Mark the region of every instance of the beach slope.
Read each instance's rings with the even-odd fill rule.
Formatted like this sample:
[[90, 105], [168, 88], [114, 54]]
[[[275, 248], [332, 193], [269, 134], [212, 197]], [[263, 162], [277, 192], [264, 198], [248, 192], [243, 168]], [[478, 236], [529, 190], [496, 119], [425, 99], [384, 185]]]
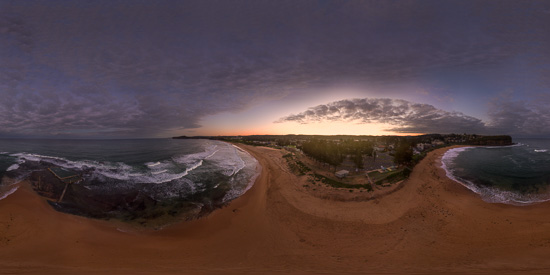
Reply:
[[416, 167], [402, 188], [382, 198], [360, 202], [348, 202], [325, 200], [302, 192], [297, 184], [301, 180], [288, 170], [281, 151], [262, 147], [241, 146], [261, 162], [262, 172], [255, 184], [248, 192], [225, 207], [201, 219], [174, 225], [158, 231], [139, 231], [109, 222], [93, 220], [56, 212], [23, 182], [15, 193], [0, 201], [0, 273], [81, 274], [94, 274], [105, 272], [121, 274], [244, 273], [274, 273], [283, 272], [306, 273], [427, 272], [548, 273], [550, 269], [550, 204], [546, 203], [522, 207], [485, 203], [475, 194], [445, 176], [445, 171], [440, 168], [440, 159], [446, 148], [429, 153]]

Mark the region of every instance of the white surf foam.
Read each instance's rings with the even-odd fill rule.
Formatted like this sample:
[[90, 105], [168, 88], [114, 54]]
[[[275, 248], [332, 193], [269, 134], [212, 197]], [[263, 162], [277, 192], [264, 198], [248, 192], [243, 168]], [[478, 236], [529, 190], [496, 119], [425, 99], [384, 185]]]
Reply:
[[[18, 157], [21, 162], [27, 161], [42, 161], [53, 164], [60, 167], [68, 169], [76, 169], [80, 170], [87, 169], [92, 169], [93, 176], [107, 177], [108, 178], [124, 181], [131, 181], [137, 183], [165, 183], [185, 176], [188, 172], [196, 167], [182, 173], [170, 174], [165, 170], [157, 171], [153, 171], [150, 173], [145, 173], [137, 171], [133, 167], [121, 162], [114, 163], [83, 160], [84, 161], [72, 161], [64, 158], [34, 154], [24, 153], [19, 153], [11, 155], [13, 156]], [[154, 166], [156, 168], [160, 168], [162, 163]]]
[[216, 152], [220, 152], [216, 156], [211, 158], [211, 160], [214, 164], [217, 169], [224, 175], [228, 177], [234, 176], [246, 166], [246, 164], [241, 155], [247, 152], [236, 149], [241, 149], [231, 144], [227, 144], [233, 146], [225, 146], [221, 148]]
[[[260, 164], [258, 163], [256, 159], [252, 158], [253, 160], [250, 164], [250, 166], [254, 167], [253, 173], [250, 177], [245, 188], [239, 189], [234, 187], [232, 188], [227, 192], [222, 200], [224, 203], [232, 200], [241, 196], [246, 193], [246, 192], [252, 188], [256, 180], [261, 173], [262, 168]], [[234, 181], [234, 177], [230, 180]]]
[[211, 145], [213, 146], [208, 146], [203, 152], [174, 157], [171, 159], [177, 163], [183, 164], [187, 164], [196, 163], [196, 161], [201, 160], [207, 159], [213, 156], [217, 152], [216, 147], [217, 149], [217, 145]]
[[233, 144], [230, 144], [238, 150], [242, 152], [246, 152], [246, 151], [239, 147]]
[[10, 171], [15, 170], [19, 168], [19, 164], [14, 164], [10, 166], [6, 169], [6, 171]]
[[517, 205], [526, 205], [548, 201], [550, 201], [550, 194], [539, 194], [523, 195], [515, 192], [497, 189], [492, 187], [481, 187], [470, 181], [456, 177], [453, 173], [457, 168], [451, 168], [454, 160], [461, 152], [474, 148], [475, 147], [462, 147], [448, 150], [442, 157], [441, 162], [441, 166], [445, 171], [448, 178], [464, 186], [468, 189], [481, 196], [481, 199], [490, 203], [499, 203]]
[[149, 167], [153, 167], [157, 166], [161, 164], [160, 162], [154, 162], [156, 163], [148, 162], [150, 163], [145, 163], [145, 165]]
[[167, 172], [167, 171], [165, 168], [164, 170], [159, 171], [155, 171], [151, 173], [154, 175], [161, 174]]
[[[203, 165], [208, 164], [205, 171], [220, 171], [234, 181], [236, 185], [225, 195], [224, 200], [231, 200], [243, 194], [253, 186], [255, 180], [259, 174], [253, 174], [253, 169], [249, 172], [248, 167], [256, 167], [257, 161], [245, 151], [235, 146], [223, 145], [211, 145], [206, 147], [203, 152], [175, 157], [164, 161], [147, 162], [136, 168], [122, 162], [104, 162], [88, 160], [82, 160], [74, 161], [60, 157], [50, 156], [28, 153], [19, 153], [11, 155], [18, 158], [18, 163], [29, 161], [40, 162], [67, 169], [79, 169], [85, 171], [85, 176], [89, 179], [95, 178], [100, 181], [107, 179], [121, 180], [115, 184], [130, 185], [137, 183], [154, 183], [148, 187], [156, 194], [164, 196], [181, 196], [183, 188], [187, 194], [207, 190], [207, 186], [202, 182], [195, 183], [184, 178]], [[183, 164], [186, 169], [182, 170], [179, 164]], [[85, 188], [96, 188], [94, 184]], [[220, 187], [219, 183], [214, 185], [214, 188]], [[165, 185], [155, 185], [162, 183], [170, 183]], [[243, 169], [247, 171], [242, 173]]]
[[535, 149], [534, 152], [546, 152], [549, 150], [543, 149]]
[[495, 149], [499, 149], [515, 147], [528, 146], [529, 146], [522, 143], [516, 143], [518, 144], [507, 145], [503, 145], [485, 146], [478, 146], [478, 148]]
[[16, 186], [12, 188], [2, 195], [0, 196], [0, 200], [7, 198], [7, 197], [15, 192], [19, 187], [20, 186]]

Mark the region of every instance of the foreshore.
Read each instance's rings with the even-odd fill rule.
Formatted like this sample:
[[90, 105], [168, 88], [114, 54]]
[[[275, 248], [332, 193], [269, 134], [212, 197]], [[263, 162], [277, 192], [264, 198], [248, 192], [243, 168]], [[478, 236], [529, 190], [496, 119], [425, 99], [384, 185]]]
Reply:
[[322, 199], [301, 191], [296, 183], [300, 180], [288, 170], [281, 151], [269, 148], [238, 145], [257, 159], [262, 167], [262, 172], [250, 190], [227, 206], [201, 219], [174, 225], [158, 231], [146, 230], [138, 231], [111, 222], [94, 220], [56, 212], [24, 182], [18, 190], [0, 202], [0, 273], [69, 274], [177, 274], [308, 273], [457, 273], [550, 273], [550, 203], [521, 206], [486, 203], [476, 194], [446, 177], [439, 160], [448, 148], [433, 151], [417, 165], [402, 188], [386, 196], [369, 201], [347, 202]]

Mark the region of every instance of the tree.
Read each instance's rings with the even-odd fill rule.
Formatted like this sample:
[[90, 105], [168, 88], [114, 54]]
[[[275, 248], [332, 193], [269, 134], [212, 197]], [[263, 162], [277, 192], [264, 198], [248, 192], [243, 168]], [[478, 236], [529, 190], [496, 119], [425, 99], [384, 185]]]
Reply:
[[358, 169], [362, 169], [364, 168], [363, 163], [363, 154], [362, 156], [361, 152], [356, 152], [353, 156], [353, 160], [355, 164]]
[[400, 164], [404, 164], [409, 163], [412, 159], [413, 153], [412, 148], [410, 144], [405, 142], [402, 142], [398, 148], [396, 150], [394, 156], [394, 162]]

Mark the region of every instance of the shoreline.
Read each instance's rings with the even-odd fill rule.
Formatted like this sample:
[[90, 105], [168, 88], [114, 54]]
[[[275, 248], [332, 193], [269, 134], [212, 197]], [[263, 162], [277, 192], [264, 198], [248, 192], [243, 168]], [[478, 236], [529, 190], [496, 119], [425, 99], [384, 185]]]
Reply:
[[[232, 200], [250, 189], [261, 172], [261, 166], [248, 152], [227, 142], [213, 141], [204, 146], [201, 152], [190, 154], [191, 160], [185, 167], [177, 166], [176, 160], [161, 160], [164, 164], [168, 163], [168, 167], [176, 167], [181, 170], [174, 169], [170, 171], [164, 169], [150, 170], [155, 166], [160, 165], [160, 161], [143, 163], [149, 168], [145, 171], [127, 158], [122, 162], [111, 162], [101, 163], [82, 158], [75, 160], [70, 160], [61, 154], [52, 153], [40, 155], [32, 153], [15, 153], [10, 155], [28, 155], [37, 156], [37, 159], [13, 158], [12, 162], [18, 162], [9, 167], [23, 163], [30, 163], [18, 171], [10, 172], [3, 177], [4, 183], [0, 188], [0, 200], [12, 194], [17, 187], [10, 186], [10, 182], [19, 182], [23, 179], [30, 184], [36, 193], [49, 200], [51, 206], [59, 212], [99, 220], [120, 221], [136, 228], [157, 230], [176, 223], [197, 219], [225, 206]], [[222, 149], [214, 159], [214, 164], [208, 163], [206, 170], [190, 176], [197, 184], [185, 179], [174, 183], [173, 179], [180, 179], [196, 168], [203, 165], [203, 161], [211, 157]], [[126, 167], [130, 172], [118, 168], [107, 175], [100, 167], [115, 167], [112, 163]], [[215, 166], [216, 171], [224, 174], [225, 178], [213, 177], [210, 168], [219, 162], [226, 165]], [[70, 175], [80, 177], [79, 184], [73, 185], [63, 181]], [[231, 158], [236, 158], [228, 164], [233, 166], [228, 168], [225, 160]], [[161, 182], [154, 181], [159, 173], [167, 175], [160, 175]], [[60, 160], [60, 162], [50, 162], [50, 160]], [[232, 155], [225, 155], [228, 151]], [[111, 180], [108, 175], [116, 180]], [[85, 165], [89, 163], [91, 168]]]
[[[536, 204], [550, 202], [550, 198], [548, 198], [548, 192], [550, 192], [550, 187], [544, 193], [538, 194], [522, 194], [514, 190], [507, 190], [489, 186], [479, 185], [468, 180], [463, 180], [453, 174], [453, 170], [448, 167], [443, 161], [448, 154], [448, 158], [453, 159], [457, 157], [461, 153], [471, 148], [488, 148], [492, 149], [504, 147], [513, 147], [520, 146], [520, 144], [516, 143], [512, 145], [493, 147], [495, 146], [483, 146], [461, 145], [451, 146], [448, 150], [443, 153], [440, 161], [441, 167], [445, 172], [446, 177], [459, 184], [477, 195], [482, 200], [487, 203], [503, 204], [523, 207]], [[540, 195], [546, 195], [545, 199], [538, 197]], [[452, 149], [454, 154], [450, 154]], [[525, 197], [531, 197], [528, 199]]]
[[111, 223], [61, 213], [56, 211], [24, 184], [13, 194], [0, 201], [0, 268], [3, 272], [52, 274], [67, 273], [95, 274], [100, 272], [157, 274], [206, 273], [311, 273], [439, 273], [443, 272], [470, 273], [474, 272], [537, 273], [550, 272], [550, 264], [547, 260], [550, 248], [550, 203], [522, 206], [485, 203], [478, 195], [447, 177], [439, 164], [446, 148], [432, 151], [417, 165], [401, 189], [381, 198], [363, 202], [341, 202], [320, 199], [303, 192], [293, 184], [298, 178], [288, 170], [280, 151], [266, 148], [238, 145], [258, 160], [263, 169], [252, 187], [241, 196], [223, 207], [200, 219], [173, 225], [158, 231], [120, 231]]

